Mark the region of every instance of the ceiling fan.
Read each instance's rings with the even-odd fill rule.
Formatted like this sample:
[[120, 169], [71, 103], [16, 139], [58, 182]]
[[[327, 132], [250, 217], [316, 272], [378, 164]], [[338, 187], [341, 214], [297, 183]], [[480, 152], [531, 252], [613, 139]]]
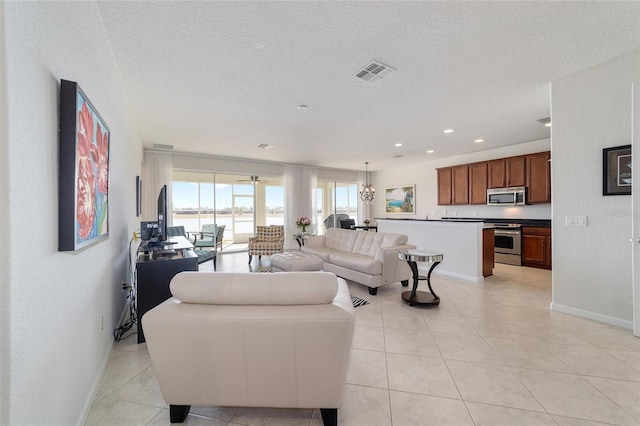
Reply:
[[258, 183], [267, 184], [270, 182], [267, 180], [260, 180], [260, 178], [261, 177], [252, 175], [249, 179], [241, 179], [236, 181], [239, 182], [247, 182]]

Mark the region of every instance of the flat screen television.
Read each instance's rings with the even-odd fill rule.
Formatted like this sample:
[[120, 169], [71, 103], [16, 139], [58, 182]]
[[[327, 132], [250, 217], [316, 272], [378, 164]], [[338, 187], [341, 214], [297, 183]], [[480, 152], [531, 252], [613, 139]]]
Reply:
[[166, 245], [170, 245], [174, 242], [167, 242], [167, 212], [168, 208], [167, 197], [167, 186], [164, 184], [159, 193], [157, 203], [157, 221], [153, 222], [141, 222], [141, 239], [144, 241], [144, 250], [160, 250]]
[[165, 184], [161, 189], [158, 197], [157, 206], [157, 220], [158, 224], [157, 235], [157, 240], [163, 242], [167, 240], [167, 187]]

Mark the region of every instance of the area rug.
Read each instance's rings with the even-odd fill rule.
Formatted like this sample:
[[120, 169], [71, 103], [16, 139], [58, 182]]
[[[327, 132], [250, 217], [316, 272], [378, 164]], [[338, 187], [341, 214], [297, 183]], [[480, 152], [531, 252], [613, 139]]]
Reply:
[[353, 307], [356, 307], [368, 304], [368, 301], [366, 300], [352, 295], [351, 297], [352, 301]]

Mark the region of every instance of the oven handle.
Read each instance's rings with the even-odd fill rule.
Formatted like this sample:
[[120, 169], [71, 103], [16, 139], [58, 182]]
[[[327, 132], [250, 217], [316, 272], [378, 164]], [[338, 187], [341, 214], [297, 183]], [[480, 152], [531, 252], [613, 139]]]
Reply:
[[501, 234], [502, 235], [517, 235], [521, 234], [521, 231], [504, 230], [500, 229], [501, 230], [495, 229], [495, 235]]

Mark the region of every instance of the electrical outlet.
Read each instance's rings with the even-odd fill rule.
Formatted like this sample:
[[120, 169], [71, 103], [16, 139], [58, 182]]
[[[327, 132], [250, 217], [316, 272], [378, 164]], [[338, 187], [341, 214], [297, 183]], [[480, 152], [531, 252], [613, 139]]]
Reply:
[[447, 210], [443, 210], [442, 212], [442, 216], [446, 216], [447, 214]]
[[104, 315], [101, 315], [100, 318], [100, 327], [101, 333], [104, 329]]

